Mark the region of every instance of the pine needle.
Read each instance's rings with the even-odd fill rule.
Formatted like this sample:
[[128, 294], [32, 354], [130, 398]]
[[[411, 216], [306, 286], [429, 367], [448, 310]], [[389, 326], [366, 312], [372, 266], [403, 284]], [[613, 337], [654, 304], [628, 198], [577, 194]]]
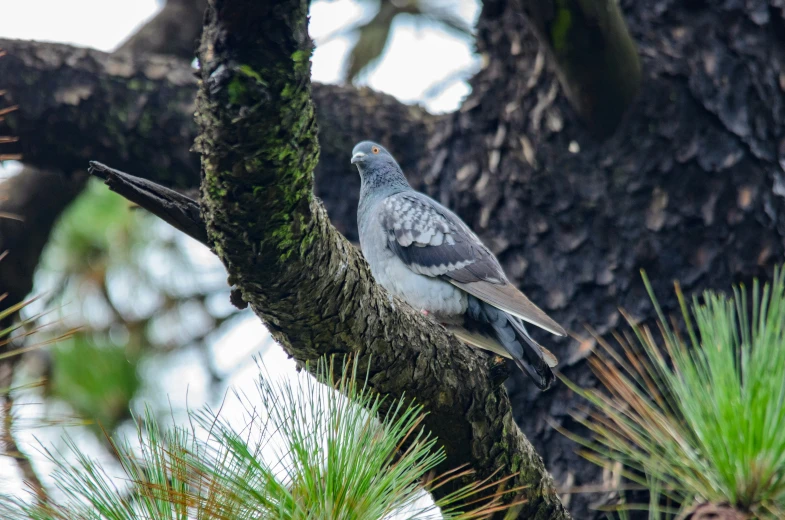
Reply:
[[598, 337], [610, 359], [597, 354], [589, 364], [603, 385], [603, 390], [584, 390], [567, 381], [569, 386], [589, 400], [595, 412], [586, 419], [575, 417], [595, 434], [592, 440], [565, 433], [588, 449], [584, 456], [597, 464], [606, 464], [608, 459], [624, 464], [625, 475], [651, 489], [650, 518], [679, 513], [660, 506], [659, 497], [667, 497], [686, 509], [699, 502], [726, 503], [764, 519], [780, 518], [785, 508], [785, 312], [785, 271], [776, 268], [772, 282], [761, 287], [757, 281], [753, 282], [750, 307], [745, 286], [734, 289], [732, 297], [709, 291], [689, 302], [676, 284], [676, 292], [687, 336], [683, 338], [667, 320], [644, 273], [644, 282], [658, 314], [662, 347], [648, 328], [634, 325], [627, 315], [637, 348], [621, 336], [616, 337], [624, 353], [624, 360]]

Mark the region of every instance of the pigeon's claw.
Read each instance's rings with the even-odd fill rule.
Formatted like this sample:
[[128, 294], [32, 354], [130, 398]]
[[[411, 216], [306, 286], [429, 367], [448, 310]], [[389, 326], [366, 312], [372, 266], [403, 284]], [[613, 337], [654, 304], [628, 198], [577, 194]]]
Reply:
[[[421, 309], [420, 311], [423, 315], [427, 317], [432, 316], [431, 312], [425, 309]], [[439, 325], [446, 330], [448, 330], [448, 324], [446, 323], [441, 322], [437, 321], [438, 326]]]

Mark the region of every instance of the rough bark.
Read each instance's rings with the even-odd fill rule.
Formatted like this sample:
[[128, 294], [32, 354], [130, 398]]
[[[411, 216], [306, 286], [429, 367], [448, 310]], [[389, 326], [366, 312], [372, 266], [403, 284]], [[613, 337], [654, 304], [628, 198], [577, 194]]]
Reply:
[[[529, 296], [570, 329], [586, 336], [582, 324], [589, 324], [603, 334], [622, 326], [618, 305], [640, 320], [654, 318], [638, 270], [645, 268], [663, 305], [676, 310], [671, 281], [679, 279], [688, 295], [710, 288], [726, 291], [732, 283], [749, 282], [756, 276], [767, 279], [785, 252], [785, 79], [783, 2], [717, 2], [621, 1], [621, 7], [642, 56], [643, 87], [624, 123], [610, 139], [598, 142], [572, 112], [554, 74], [539, 64], [543, 52], [525, 18], [511, 13], [520, 6], [516, 1], [485, 0], [478, 27], [478, 46], [490, 64], [472, 80], [473, 93], [433, 139], [431, 157], [443, 150], [449, 151], [437, 176], [421, 176], [420, 186], [443, 200], [476, 228], [499, 256], [504, 268]], [[585, 485], [600, 481], [602, 472], [576, 455], [576, 446], [552, 430], [547, 421], [552, 420], [573, 431], [580, 431], [568, 413], [585, 405], [562, 384], [541, 395], [516, 374], [509, 387], [517, 419], [560, 484]], [[557, 343], [543, 336], [539, 337], [560, 356], [562, 372], [586, 387], [597, 384], [580, 361], [589, 351], [572, 342]], [[577, 518], [605, 517], [588, 511], [589, 504], [608, 497], [573, 495], [569, 506]]]
[[506, 390], [492, 384], [483, 354], [469, 349], [445, 333], [442, 328], [398, 300], [394, 300], [374, 282], [360, 253], [331, 225], [322, 204], [312, 196], [313, 174], [319, 155], [316, 120], [310, 93], [310, 41], [307, 31], [307, 1], [278, 2], [275, 7], [250, 0], [210, 0], [200, 49], [201, 77], [197, 118], [201, 131], [196, 143], [202, 154], [202, 212], [213, 247], [254, 312], [264, 321], [277, 341], [298, 361], [312, 360], [327, 353], [351, 353], [369, 367], [371, 388], [392, 397], [413, 396], [428, 412], [423, 425], [437, 436], [447, 455], [445, 469], [469, 463], [482, 479], [498, 469], [501, 478], [519, 472], [512, 482], [527, 486], [520, 494], [528, 500], [522, 507], [518, 518], [560, 519], [568, 516], [539, 457], [514, 423]]

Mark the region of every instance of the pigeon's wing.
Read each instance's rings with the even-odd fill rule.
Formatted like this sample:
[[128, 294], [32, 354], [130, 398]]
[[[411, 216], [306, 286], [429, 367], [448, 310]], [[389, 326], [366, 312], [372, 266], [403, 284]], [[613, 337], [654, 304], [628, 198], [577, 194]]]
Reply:
[[486, 280], [495, 284], [502, 284], [507, 280], [497, 261], [470, 230], [456, 216], [428, 197], [415, 192], [405, 192], [393, 195], [384, 200], [380, 206], [382, 226], [387, 235], [389, 248], [414, 272], [431, 277], [446, 277], [462, 281]]
[[502, 284], [491, 283], [483, 280], [464, 282], [451, 278], [449, 281], [466, 292], [510, 314], [559, 336], [566, 336], [566, 332], [562, 327], [531, 301], [519, 290], [513, 285], [507, 281]]
[[453, 213], [428, 197], [415, 192], [405, 192], [389, 196], [380, 206], [382, 226], [387, 234], [389, 248], [414, 272], [427, 276], [442, 278], [478, 298], [500, 309], [557, 335], [566, 335], [564, 329], [548, 316], [508, 281], [495, 256], [487, 249], [473, 232]]

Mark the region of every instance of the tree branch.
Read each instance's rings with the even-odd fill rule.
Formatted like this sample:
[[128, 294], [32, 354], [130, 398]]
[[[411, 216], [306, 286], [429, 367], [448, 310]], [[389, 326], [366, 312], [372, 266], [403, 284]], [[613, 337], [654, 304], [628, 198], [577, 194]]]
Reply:
[[620, 10], [619, 1], [613, 0], [524, 0], [525, 10], [541, 43], [549, 52], [555, 64], [560, 82], [570, 102], [586, 124], [599, 135], [608, 136], [614, 131], [639, 90], [641, 78], [641, 69], [636, 47], [628, 31]]
[[89, 173], [103, 179], [110, 189], [154, 214], [180, 231], [209, 247], [205, 226], [200, 214], [200, 210], [198, 202], [182, 194], [148, 180], [124, 173], [97, 162], [90, 162]]
[[208, 0], [167, 0], [166, 4], [157, 15], [131, 36], [116, 49], [114, 53], [151, 54], [161, 54], [170, 55], [189, 60], [193, 59], [202, 27], [202, 21]]
[[359, 252], [329, 224], [324, 207], [312, 196], [313, 172], [320, 154], [310, 89], [310, 41], [307, 34], [307, 1], [293, 0], [271, 4], [249, 0], [224, 1], [210, 0], [200, 52], [201, 74], [197, 118], [202, 132], [196, 144], [202, 153], [202, 210], [210, 241], [246, 300], [286, 351], [301, 362], [329, 353], [353, 353], [370, 366], [372, 388], [384, 394], [413, 397], [428, 410], [424, 425], [438, 436], [447, 453], [447, 468], [469, 463], [484, 478], [498, 468], [501, 476], [516, 474], [515, 484], [529, 486], [522, 492], [528, 501], [519, 513], [520, 518], [568, 518], [541, 460], [515, 424], [505, 389], [492, 385], [483, 354], [468, 349], [438, 326], [377, 286]]
[[[480, 468], [480, 475], [485, 476], [494, 469], [526, 471], [527, 476], [520, 478], [516, 485], [526, 484], [535, 487], [530, 492], [539, 508], [556, 508], [556, 515], [544, 518], [567, 518], [554, 498], [552, 484], [539, 458], [511, 420], [510, 404], [505, 391], [495, 384], [483, 354], [468, 349], [439, 327], [399, 300], [392, 301], [384, 290], [375, 285], [360, 254], [327, 223], [323, 207], [312, 201], [320, 222], [315, 247], [324, 248], [333, 242], [341, 251], [321, 251], [316, 265], [287, 260], [293, 269], [313, 270], [337, 280], [338, 284], [314, 284], [315, 274], [302, 281], [297, 281], [298, 305], [305, 308], [310, 290], [318, 291], [318, 296], [303, 316], [294, 315], [283, 305], [269, 305], [267, 313], [255, 307], [259, 316], [264, 320], [287, 351], [301, 362], [331, 353], [359, 353], [362, 364], [371, 361], [372, 387], [377, 391], [397, 397], [411, 395], [427, 408], [426, 427], [436, 433], [450, 456], [444, 467], [450, 468], [469, 463]], [[179, 230], [209, 246], [197, 202], [167, 188], [98, 163], [92, 162], [90, 172], [104, 180], [111, 189], [160, 217]], [[276, 297], [268, 292], [255, 292], [253, 301]], [[341, 300], [319, 313], [332, 296]], [[333, 327], [340, 331], [341, 339], [329, 340]], [[495, 435], [501, 435], [505, 450], [495, 444]], [[485, 451], [479, 458], [470, 454], [476, 447]], [[347, 302], [356, 298], [363, 300], [346, 309]], [[504, 466], [507, 460], [518, 461], [512, 468]], [[246, 284], [241, 284], [244, 296], [248, 295]], [[282, 308], [289, 319], [280, 320]], [[482, 435], [472, 434], [474, 428], [479, 428]], [[369, 339], [374, 342], [369, 348], [364, 342]], [[300, 318], [308, 322], [294, 325]], [[383, 314], [375, 317], [378, 308]]]
[[[198, 155], [188, 151], [196, 133], [193, 117], [196, 88], [195, 71], [184, 61], [152, 55], [121, 56], [58, 44], [0, 39], [0, 48], [8, 50], [8, 55], [0, 60], [0, 72], [8, 103], [20, 107], [17, 112], [8, 115], [2, 133], [19, 137], [17, 142], [3, 145], [4, 153], [22, 154], [26, 164], [69, 171], [81, 170], [87, 161], [96, 160], [127, 171], [143, 171], [157, 182], [174, 187], [194, 187], [198, 185]], [[356, 141], [373, 136], [387, 143], [400, 154], [402, 165], [414, 169], [417, 160], [424, 156], [430, 132], [436, 119], [420, 108], [404, 105], [391, 96], [365, 89], [315, 84], [314, 91], [322, 145], [320, 170], [332, 180], [334, 174], [354, 179], [358, 176], [349, 169], [347, 155]], [[330, 192], [333, 186], [320, 187]]]
[[194, 135], [193, 122], [195, 78], [189, 65], [177, 59], [157, 56], [116, 56], [88, 49], [80, 49], [64, 45], [0, 39], [0, 46], [9, 52], [0, 62], [0, 72], [9, 103], [19, 105], [19, 110], [6, 117], [4, 134], [17, 136], [19, 141], [3, 146], [11, 153], [21, 153], [26, 164], [48, 169], [57, 169], [68, 173], [83, 169], [87, 159], [96, 159], [130, 169], [143, 169], [156, 175], [160, 183], [176, 186], [194, 186], [198, 180], [198, 158], [188, 150], [187, 141]]

